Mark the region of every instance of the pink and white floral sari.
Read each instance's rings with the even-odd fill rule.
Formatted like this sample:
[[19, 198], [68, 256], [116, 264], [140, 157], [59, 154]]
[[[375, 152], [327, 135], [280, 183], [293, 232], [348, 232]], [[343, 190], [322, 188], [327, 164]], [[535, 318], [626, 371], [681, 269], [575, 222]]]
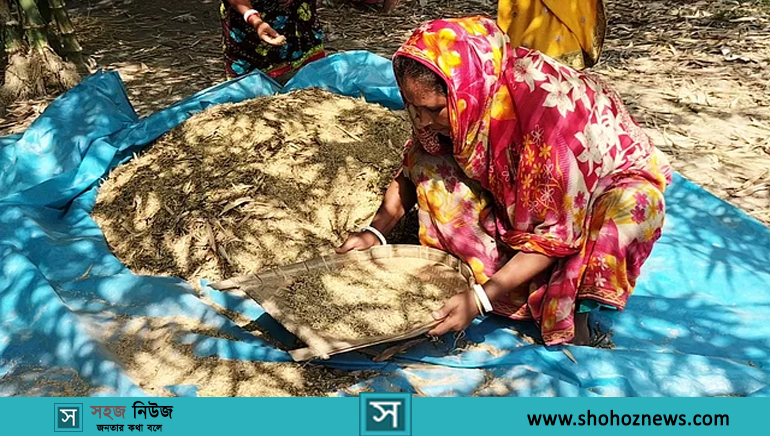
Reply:
[[546, 344], [569, 342], [574, 336], [574, 317], [577, 301], [591, 301], [623, 310], [655, 241], [659, 238], [665, 213], [663, 193], [672, 175], [665, 159], [630, 116], [616, 94], [599, 77], [575, 71], [535, 51], [509, 47], [507, 36], [488, 18], [474, 17], [431, 21], [418, 28], [396, 54], [418, 60], [446, 80], [452, 144], [442, 142], [430, 131], [417, 129], [404, 157], [405, 174], [417, 185], [421, 243], [453, 253], [470, 264], [481, 284], [487, 280], [518, 251], [537, 252], [559, 259], [551, 269], [526, 286], [511, 292], [506, 300], [495, 302], [496, 313], [516, 319], [534, 319], [540, 326]]

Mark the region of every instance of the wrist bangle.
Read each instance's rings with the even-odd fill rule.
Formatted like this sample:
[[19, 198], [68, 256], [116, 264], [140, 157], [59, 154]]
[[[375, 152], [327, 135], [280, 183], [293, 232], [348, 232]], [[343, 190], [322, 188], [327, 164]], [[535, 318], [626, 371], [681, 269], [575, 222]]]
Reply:
[[382, 245], [387, 245], [387, 241], [385, 237], [380, 231], [375, 228], [371, 226], [365, 226], [359, 231], [362, 232], [369, 232], [373, 234], [377, 237], [381, 244]]
[[473, 295], [475, 304], [480, 316], [484, 316], [484, 312], [482, 306], [482, 304], [477, 294], [474, 291]]
[[478, 284], [474, 284], [473, 289], [476, 295], [479, 299], [485, 312], [485, 314], [493, 311], [493, 307], [490, 300], [487, 295], [483, 287]]
[[261, 14], [260, 16], [259, 12], [254, 9], [249, 9], [244, 13], [243, 17], [245, 22], [248, 23], [250, 18], [255, 15], [259, 18], [261, 19]]

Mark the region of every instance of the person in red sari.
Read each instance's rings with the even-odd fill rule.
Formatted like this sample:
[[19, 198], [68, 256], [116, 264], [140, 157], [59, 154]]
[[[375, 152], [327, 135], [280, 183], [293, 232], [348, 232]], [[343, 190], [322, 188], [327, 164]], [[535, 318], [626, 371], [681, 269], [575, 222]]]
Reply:
[[430, 332], [433, 336], [465, 329], [477, 315], [489, 312], [519, 320], [535, 320], [547, 345], [564, 343], [589, 344], [588, 313], [599, 306], [622, 310], [634, 288], [641, 267], [661, 233], [665, 214], [664, 191], [672, 177], [665, 157], [630, 116], [616, 93], [598, 76], [573, 70], [538, 52], [509, 46], [508, 39], [491, 18], [472, 17], [431, 21], [418, 28], [394, 56], [393, 65], [402, 96], [413, 123], [414, 135], [406, 146], [403, 169], [394, 178], [368, 231], [351, 234], [337, 252], [365, 249], [378, 244], [413, 205], [418, 204], [421, 244], [452, 253], [470, 265], [481, 288], [454, 296], [433, 316], [442, 322]]

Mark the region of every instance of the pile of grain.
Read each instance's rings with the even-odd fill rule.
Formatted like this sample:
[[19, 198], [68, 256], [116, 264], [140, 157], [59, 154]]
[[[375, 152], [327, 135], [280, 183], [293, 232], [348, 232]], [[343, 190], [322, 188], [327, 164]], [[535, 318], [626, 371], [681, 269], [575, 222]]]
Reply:
[[313, 272], [298, 276], [289, 286], [272, 297], [271, 301], [281, 314], [281, 318], [305, 325], [325, 339], [338, 340], [352, 340], [404, 333], [417, 326], [433, 321], [431, 313], [441, 307], [454, 294], [468, 289], [468, 283], [456, 270], [427, 260], [408, 258], [386, 258], [371, 262], [348, 264], [332, 271]]
[[384, 190], [401, 164], [403, 146], [410, 133], [409, 123], [403, 114], [355, 99], [337, 96], [321, 90], [312, 89], [215, 107], [198, 114], [167, 134], [142, 155], [114, 170], [100, 189], [93, 216], [102, 229], [111, 248], [120, 260], [137, 273], [178, 276], [193, 282], [198, 278], [217, 280], [328, 254], [345, 236], [370, 220], [379, 205]]

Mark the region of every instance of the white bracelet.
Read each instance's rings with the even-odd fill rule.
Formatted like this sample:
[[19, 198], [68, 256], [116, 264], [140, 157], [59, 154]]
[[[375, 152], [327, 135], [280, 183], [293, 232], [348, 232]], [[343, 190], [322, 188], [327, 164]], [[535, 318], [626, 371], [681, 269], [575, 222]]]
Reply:
[[246, 11], [243, 16], [245, 22], [248, 23], [251, 16], [256, 15], [261, 18], [261, 16], [258, 11], [257, 11], [254, 9], [250, 9]]
[[493, 311], [493, 307], [490, 300], [487, 295], [483, 287], [478, 284], [474, 284], [473, 289], [476, 294], [481, 302], [484, 310], [484, 315]]
[[362, 232], [369, 232], [375, 235], [379, 240], [382, 246], [383, 245], [387, 245], [387, 241], [384, 235], [377, 229], [371, 226], [365, 226], [359, 231]]

